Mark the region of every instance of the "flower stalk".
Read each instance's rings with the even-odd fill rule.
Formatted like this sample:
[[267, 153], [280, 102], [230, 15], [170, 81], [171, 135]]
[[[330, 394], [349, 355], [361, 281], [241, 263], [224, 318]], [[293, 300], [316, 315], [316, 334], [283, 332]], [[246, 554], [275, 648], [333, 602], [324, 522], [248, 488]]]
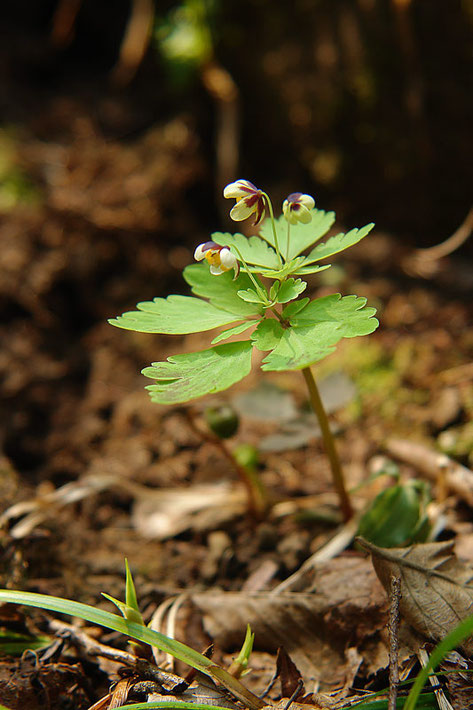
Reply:
[[330, 428], [328, 418], [317, 386], [310, 367], [302, 368], [302, 372], [308, 389], [311, 405], [317, 417], [320, 426], [325, 447], [330, 463], [333, 480], [335, 488], [339, 497], [341, 512], [346, 523], [353, 515], [353, 509], [351, 503], [345, 484], [344, 476], [336, 448], [334, 438]]

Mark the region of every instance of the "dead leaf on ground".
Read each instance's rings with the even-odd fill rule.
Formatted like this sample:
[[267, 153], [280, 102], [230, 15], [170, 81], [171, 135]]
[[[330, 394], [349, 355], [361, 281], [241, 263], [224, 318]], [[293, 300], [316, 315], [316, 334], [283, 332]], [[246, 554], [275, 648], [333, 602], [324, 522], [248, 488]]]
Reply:
[[133, 506], [132, 513], [132, 521], [136, 530], [145, 537], [161, 540], [172, 537], [188, 529], [197, 530], [203, 530], [214, 529], [240, 515], [245, 513], [247, 506], [247, 497], [243, 488], [225, 483], [196, 485], [189, 488], [173, 488], [150, 491], [148, 495], [138, 497]]
[[355, 557], [344, 557], [331, 560], [317, 569], [312, 591], [274, 594], [269, 592], [249, 593], [209, 591], [191, 594], [190, 599], [204, 616], [204, 627], [219, 648], [234, 650], [240, 646], [248, 622], [255, 634], [255, 648], [275, 652], [278, 646], [284, 646], [308, 685], [316, 679], [323, 690], [343, 686], [350, 665], [345, 653], [346, 647], [357, 646], [362, 656], [365, 642], [372, 643], [375, 638], [378, 646], [383, 646], [385, 664], [389, 660], [379, 633], [385, 626], [386, 597], [368, 561]]
[[[401, 576], [401, 595], [400, 608], [402, 616], [419, 632], [438, 642], [454, 629], [458, 624], [473, 612], [473, 571], [457, 559], [453, 552], [454, 541], [413, 545], [407, 548], [380, 548], [359, 538], [360, 544], [371, 552], [373, 565], [380, 580], [387, 591], [390, 589], [392, 575]], [[459, 647], [468, 655], [473, 654], [473, 638], [469, 637]]]

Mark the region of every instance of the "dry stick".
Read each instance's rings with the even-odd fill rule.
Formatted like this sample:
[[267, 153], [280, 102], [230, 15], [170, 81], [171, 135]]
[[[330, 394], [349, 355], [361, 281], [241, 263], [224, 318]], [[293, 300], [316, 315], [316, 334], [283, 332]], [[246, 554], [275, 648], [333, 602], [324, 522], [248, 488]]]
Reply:
[[399, 681], [399, 667], [398, 663], [399, 643], [398, 634], [400, 619], [399, 607], [401, 596], [401, 577], [393, 574], [391, 577], [390, 602], [390, 609], [388, 625], [389, 639], [389, 687], [388, 710], [396, 710], [397, 693]]
[[339, 497], [341, 510], [345, 521], [348, 521], [353, 515], [353, 511], [349, 497], [346, 488], [343, 474], [339, 458], [336, 450], [334, 437], [331, 431], [326, 413], [314, 378], [310, 367], [302, 368], [302, 373], [306, 382], [309, 392], [311, 405], [316, 415], [321, 429], [325, 447], [330, 462], [334, 485]]

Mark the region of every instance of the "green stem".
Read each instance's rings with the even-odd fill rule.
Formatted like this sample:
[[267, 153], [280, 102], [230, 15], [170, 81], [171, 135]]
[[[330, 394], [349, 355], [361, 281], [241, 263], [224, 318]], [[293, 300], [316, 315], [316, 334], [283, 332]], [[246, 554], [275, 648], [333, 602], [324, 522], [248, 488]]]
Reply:
[[288, 220], [287, 229], [287, 240], [286, 257], [286, 261], [289, 261], [289, 257], [290, 239], [290, 227], [291, 225], [289, 221]]
[[302, 368], [302, 373], [306, 382], [312, 407], [317, 417], [321, 429], [325, 447], [330, 463], [334, 485], [339, 497], [341, 510], [345, 521], [348, 521], [353, 515], [353, 511], [349, 497], [345, 485], [343, 473], [338, 455], [336, 450], [334, 438], [330, 428], [327, 416], [314, 378], [310, 367]]
[[280, 268], [283, 264], [283, 259], [280, 251], [275, 223], [274, 214], [271, 199], [267, 193], [263, 192], [262, 194], [266, 201], [270, 215], [271, 224], [274, 237], [275, 246], [279, 261]]
[[248, 265], [244, 259], [240, 251], [236, 246], [232, 245], [244, 267], [245, 272], [247, 273], [252, 282], [255, 287], [257, 294], [263, 299], [265, 303], [269, 305], [270, 302], [267, 295], [262, 285], [258, 283], [258, 282], [250, 270]]

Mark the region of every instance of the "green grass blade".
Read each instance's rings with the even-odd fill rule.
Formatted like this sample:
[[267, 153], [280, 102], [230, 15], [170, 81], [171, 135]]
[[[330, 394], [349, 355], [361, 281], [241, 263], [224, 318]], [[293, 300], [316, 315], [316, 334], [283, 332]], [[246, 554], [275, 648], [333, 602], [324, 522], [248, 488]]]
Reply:
[[153, 646], [219, 681], [238, 698], [251, 710], [257, 710], [265, 705], [263, 701], [246, 688], [243, 684], [208, 658], [184, 644], [168, 637], [161, 633], [106, 611], [81, 603], [57, 597], [29, 592], [10, 590], [0, 590], [0, 603], [13, 603], [45, 609], [74, 616], [124, 634], [134, 639]]
[[417, 701], [422, 690], [428, 679], [429, 675], [439, 664], [448, 652], [460, 645], [465, 639], [472, 635], [473, 631], [473, 615], [464, 620], [435, 647], [429, 658], [429, 660], [425, 667], [421, 670], [416, 679], [405, 704], [402, 710], [415, 710], [418, 706]]

